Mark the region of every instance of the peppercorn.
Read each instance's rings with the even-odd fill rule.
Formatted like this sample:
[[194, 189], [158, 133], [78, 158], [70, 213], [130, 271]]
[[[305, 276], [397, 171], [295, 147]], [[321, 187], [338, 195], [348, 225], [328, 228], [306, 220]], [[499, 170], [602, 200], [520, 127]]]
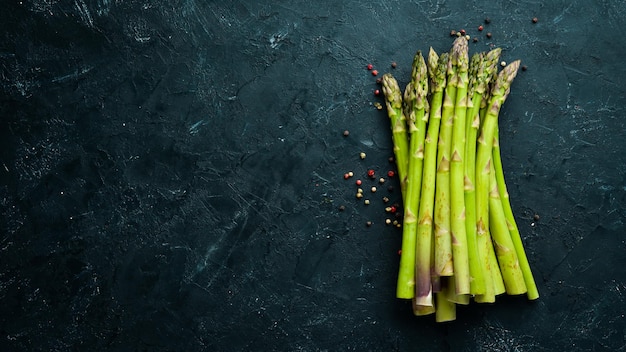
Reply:
[[393, 170], [389, 170], [387, 174], [388, 178], [389, 176], [390, 178], [395, 176], [395, 172]]
[[383, 197], [382, 199], [384, 203], [388, 203], [389, 202], [389, 198], [387, 197]]
[[376, 81], [377, 84], [381, 84], [382, 82], [382, 78], [377, 78]]
[[395, 61], [391, 63], [391, 67], [394, 68], [398, 67], [397, 66], [397, 64]]
[[375, 171], [372, 169], [368, 170], [367, 173], [368, 177], [373, 178], [374, 178], [375, 174]]
[[344, 211], [346, 207], [344, 205], [340, 205], [338, 209], [340, 211]]
[[372, 221], [367, 221], [366, 224], [367, 227], [370, 227], [372, 225]]
[[450, 32], [450, 36], [456, 36], [456, 32], [457, 33], [455, 30], [451, 30]]
[[484, 27], [481, 25], [479, 25], [478, 28], [479, 31], [483, 31]]
[[485, 24], [489, 24], [491, 21], [492, 20], [488, 17], [484, 19]]
[[535, 221], [539, 221], [540, 220], [540, 216], [537, 214], [535, 214], [533, 218]]
[[379, 183], [382, 184], [385, 182], [385, 179], [381, 177], [379, 180]]
[[463, 29], [462, 29], [458, 32], [462, 35], [460, 36], [465, 36], [466, 35], [466, 31]]
[[359, 199], [363, 197], [363, 194], [358, 192], [356, 194], [356, 198]]
[[525, 65], [524, 65], [521, 67], [522, 71], [526, 71], [527, 70], [527, 66]]
[[344, 179], [348, 179], [350, 177], [348, 173], [345, 173], [344, 175]]
[[372, 73], [373, 76], [377, 76], [378, 75], [378, 71], [377, 70], [373, 70]]
[[365, 205], [369, 205], [370, 204], [370, 200], [369, 199], [365, 199], [364, 202]]
[[394, 190], [393, 186], [391, 185], [390, 184], [387, 188], [388, 191], [391, 192]]
[[487, 38], [491, 38], [492, 37], [492, 33], [490, 32], [489, 31], [486, 35]]
[[378, 96], [380, 95], [380, 90], [376, 89], [374, 92], [375, 95]]
[[387, 225], [391, 224], [391, 219], [387, 218], [385, 221], [385, 222]]
[[538, 22], [538, 18], [537, 17], [533, 17], [532, 20], [533, 23], [537, 23]]
[[353, 177], [354, 175], [355, 174], [351, 171], [349, 172], [348, 173], [349, 177]]
[[355, 181], [357, 182], [355, 182], [357, 186], [359, 186], [363, 183], [362, 182], [359, 178], [358, 180]]
[[506, 62], [505, 61], [501, 61], [500, 65], [503, 67], [505, 67], [506, 66]]
[[377, 191], [377, 188], [374, 186], [371, 187], [371, 192], [374, 193]]
[[478, 42], [478, 38], [476, 37], [474, 37], [473, 40], [474, 43], [477, 43]]
[[349, 133], [351, 133], [347, 130], [344, 130], [343, 135], [343, 136], [347, 136], [345, 137], [349, 136]]
[[366, 155], [367, 154], [363, 152], [362, 151], [359, 155], [361, 159], [365, 159]]
[[372, 64], [368, 64], [367, 67], [368, 70], [372, 70], [373, 69], [373, 65]]

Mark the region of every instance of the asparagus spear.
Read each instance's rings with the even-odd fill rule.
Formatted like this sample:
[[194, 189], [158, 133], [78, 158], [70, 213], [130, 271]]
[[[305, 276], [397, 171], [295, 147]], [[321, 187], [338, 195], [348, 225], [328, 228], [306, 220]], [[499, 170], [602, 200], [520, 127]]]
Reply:
[[446, 73], [449, 56], [446, 52], [439, 57], [434, 50], [430, 48], [428, 59], [431, 98], [428, 129], [425, 139], [422, 184], [420, 199], [417, 241], [416, 282], [416, 292], [414, 302], [414, 306], [433, 306], [431, 271], [434, 260], [432, 251], [434, 243], [432, 241], [434, 203], [436, 168], [437, 141], [438, 137], [442, 110], [443, 90], [446, 85]]
[[497, 48], [487, 53], [478, 53], [472, 56], [470, 67], [470, 83], [468, 93], [471, 100], [468, 106], [466, 117], [466, 136], [464, 192], [466, 207], [466, 233], [468, 244], [468, 258], [471, 280], [470, 293], [476, 295], [485, 293], [485, 278], [479, 258], [476, 234], [475, 181], [475, 159], [477, 134], [480, 123], [480, 114], [481, 106], [486, 106], [486, 99], [482, 98], [486, 93], [490, 82], [496, 72], [501, 49]]
[[470, 275], [465, 220], [464, 175], [465, 141], [466, 130], [465, 125], [468, 100], [467, 94], [469, 79], [468, 75], [469, 63], [467, 39], [461, 37], [455, 41], [453, 48], [457, 62], [456, 98], [453, 117], [450, 172], [450, 223], [454, 276], [454, 285], [457, 295], [470, 294]]
[[524, 248], [519, 231], [512, 210], [504, 177], [499, 142], [498, 130], [496, 130], [493, 147], [493, 165], [495, 170], [495, 174], [499, 195], [501, 199], [504, 213], [510, 234], [519, 262], [520, 267], [522, 271], [524, 280], [527, 290], [527, 295], [528, 299], [533, 300], [537, 299], [539, 295], [535, 282]]
[[[434, 228], [435, 234], [435, 272], [441, 276], [449, 276], [453, 275], [453, 268], [450, 229], [450, 156], [453, 120], [458, 78], [458, 50], [451, 50], [447, 70], [447, 84], [445, 88], [437, 153], [437, 168], [435, 194]], [[456, 39], [453, 48], [460, 42], [467, 39], [461, 37]]]
[[490, 176], [489, 211], [490, 231], [494, 245], [496, 256], [503, 278], [507, 294], [516, 295], [526, 293], [527, 291], [523, 276], [507, 224], [500, 195], [496, 178], [494, 164], [490, 162]]
[[451, 277], [442, 277], [442, 291], [436, 293], [436, 309], [435, 316], [436, 322], [441, 322], [452, 321], [456, 319], [456, 304], [452, 302], [447, 299], [448, 296], [454, 294], [449, 292], [451, 288], [450, 287], [449, 283], [455, 280]]
[[[516, 75], [520, 64], [519, 59], [505, 67], [498, 75], [493, 86], [482, 125], [476, 155], [476, 223], [479, 254], [483, 265], [483, 271], [487, 280], [489, 274], [493, 278], [494, 272], [491, 270], [497, 270], [489, 254], [489, 247], [493, 251], [489, 238], [489, 189], [493, 140], [497, 125], [498, 115], [501, 107], [509, 93], [511, 84]], [[495, 288], [489, 284], [488, 279], [486, 282], [486, 291], [479, 301], [488, 302], [495, 300]]]
[[385, 73], [382, 78], [382, 86], [391, 127], [392, 133], [393, 147], [399, 179], [401, 184], [401, 190], [404, 200], [406, 193], [406, 186], [405, 182], [408, 169], [408, 142], [406, 130], [406, 119], [402, 110], [402, 94], [397, 81], [390, 73]]
[[408, 173], [406, 180], [406, 195], [404, 205], [404, 218], [402, 242], [402, 251], [397, 286], [397, 298], [414, 298], [415, 288], [415, 265], [417, 226], [417, 215], [421, 190], [422, 168], [424, 156], [424, 143], [426, 124], [428, 117], [426, 113], [428, 85], [427, 68], [422, 54], [419, 50], [414, 57], [412, 79], [406, 88], [404, 97], [405, 115], [409, 117], [408, 122], [410, 141]]

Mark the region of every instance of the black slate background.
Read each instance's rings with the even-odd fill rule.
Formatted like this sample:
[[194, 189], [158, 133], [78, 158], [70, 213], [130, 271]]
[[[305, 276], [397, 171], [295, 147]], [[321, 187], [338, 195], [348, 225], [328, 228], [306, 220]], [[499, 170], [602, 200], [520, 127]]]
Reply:
[[[626, 349], [626, 267], [624, 233], [626, 190], [624, 144], [625, 78], [623, 38], [625, 3], [618, 1], [430, 1], [180, 1], [41, 0], [5, 1], [0, 16], [0, 203], [0, 346], [3, 351], [47, 350], [176, 351], [556, 351], [610, 351]], [[369, 167], [381, 174], [390, 169], [391, 142], [386, 115], [373, 107], [375, 82], [364, 66], [372, 62], [380, 72], [392, 71], [405, 84], [415, 50], [449, 50], [449, 30], [462, 28], [481, 39], [470, 47], [473, 52], [502, 46], [504, 60], [522, 59], [528, 70], [518, 75], [501, 115], [502, 150], [511, 199], [542, 298], [532, 303], [521, 297], [502, 297], [493, 305], [460, 306], [456, 322], [436, 325], [431, 317], [413, 317], [409, 305], [394, 298], [400, 232], [382, 223], [385, 215], [380, 197], [387, 195], [397, 202], [399, 193], [380, 189], [369, 208], [354, 200], [354, 185], [341, 177], [349, 169], [362, 176]], [[493, 20], [481, 34], [475, 29], [487, 16]]]

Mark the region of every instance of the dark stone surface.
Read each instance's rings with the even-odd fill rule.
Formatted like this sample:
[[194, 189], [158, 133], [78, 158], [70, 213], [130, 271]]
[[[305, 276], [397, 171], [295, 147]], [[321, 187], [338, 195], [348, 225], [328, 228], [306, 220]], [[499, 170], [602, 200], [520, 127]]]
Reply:
[[[624, 142], [626, 93], [623, 39], [625, 3], [620, 1], [483, 1], [379, 1], [375, 2], [245, 1], [13, 1], [5, 1], [0, 16], [0, 202], [0, 346], [2, 350], [273, 351], [440, 351], [605, 351], [626, 349], [625, 169]], [[451, 47], [450, 30], [463, 28], [480, 38], [471, 51], [502, 47], [504, 60], [522, 59], [528, 70], [518, 75], [501, 115], [502, 150], [511, 199], [542, 298], [531, 304], [521, 297], [501, 297], [495, 304], [460, 307], [454, 324], [435, 324], [432, 317], [414, 318], [407, 304], [394, 299], [400, 232], [384, 224], [382, 195], [398, 201], [399, 192], [381, 189], [368, 208], [355, 201], [353, 184], [341, 177], [349, 169], [361, 176], [370, 167], [382, 174], [390, 168], [390, 135], [385, 114], [373, 108], [375, 82], [364, 66], [371, 62], [382, 74], [396, 61], [395, 75], [406, 84], [414, 51], [432, 46], [441, 53]], [[476, 29], [486, 16], [492, 19], [481, 34]]]

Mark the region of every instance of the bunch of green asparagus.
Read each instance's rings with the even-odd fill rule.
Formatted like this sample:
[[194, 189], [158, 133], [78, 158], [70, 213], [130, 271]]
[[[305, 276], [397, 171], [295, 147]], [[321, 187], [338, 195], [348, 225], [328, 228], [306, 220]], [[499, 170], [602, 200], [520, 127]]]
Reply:
[[414, 57], [411, 79], [402, 93], [397, 81], [389, 72], [382, 77], [383, 91], [392, 132], [393, 148], [403, 197], [404, 213], [401, 256], [397, 285], [397, 298], [412, 299], [414, 315], [434, 314], [437, 322], [455, 320], [457, 304], [469, 304], [471, 299], [481, 303], [492, 303], [499, 294], [521, 295], [525, 293], [531, 301], [539, 296], [512, 211], [505, 183], [498, 140], [498, 116], [521, 62], [516, 60], [498, 71], [501, 48], [473, 54], [470, 61], [467, 38], [461, 36], [455, 40], [450, 52], [439, 55], [431, 48], [426, 62], [419, 50]]

